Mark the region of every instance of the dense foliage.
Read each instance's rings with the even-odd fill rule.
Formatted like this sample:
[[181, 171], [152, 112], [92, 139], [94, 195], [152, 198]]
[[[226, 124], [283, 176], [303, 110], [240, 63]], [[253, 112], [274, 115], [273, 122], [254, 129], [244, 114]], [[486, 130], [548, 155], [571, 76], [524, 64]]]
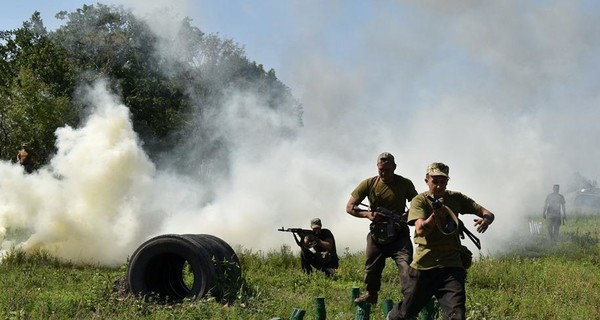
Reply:
[[[0, 32], [0, 159], [13, 160], [18, 144], [27, 143], [35, 150], [38, 167], [48, 162], [54, 151], [54, 129], [67, 125], [76, 126], [87, 113], [86, 106], [78, 97], [78, 88], [101, 78], [108, 79], [112, 88], [130, 110], [134, 127], [151, 157], [155, 159], [177, 147], [192, 148], [205, 157], [218, 157], [226, 161], [231, 141], [212, 134], [213, 115], [218, 112], [228, 95], [234, 91], [261, 96], [262, 105], [252, 106], [266, 113], [274, 110], [281, 115], [296, 119], [272, 130], [271, 134], [292, 136], [301, 123], [301, 109], [288, 88], [277, 79], [274, 70], [265, 71], [261, 65], [247, 59], [242, 48], [231, 40], [224, 40], [215, 35], [207, 35], [192, 25], [189, 19], [182, 20], [176, 36], [170, 38], [153, 33], [147, 22], [137, 18], [130, 12], [120, 7], [99, 4], [85, 6], [73, 12], [61, 12], [56, 16], [65, 22], [55, 31], [47, 32], [37, 11], [20, 29]], [[183, 140], [193, 134], [200, 138], [195, 141]]]
[[36, 150], [37, 160], [43, 162], [54, 152], [54, 132], [57, 127], [69, 124], [75, 124], [77, 120], [77, 114], [71, 104], [71, 97], [74, 87], [73, 73], [68, 63], [66, 51], [52, 42], [48, 36], [38, 13], [32, 16], [30, 21], [24, 23], [22, 28], [12, 31], [5, 31], [0, 33], [0, 155], [2, 159], [13, 159], [16, 154], [16, 148], [22, 143], [27, 143]]

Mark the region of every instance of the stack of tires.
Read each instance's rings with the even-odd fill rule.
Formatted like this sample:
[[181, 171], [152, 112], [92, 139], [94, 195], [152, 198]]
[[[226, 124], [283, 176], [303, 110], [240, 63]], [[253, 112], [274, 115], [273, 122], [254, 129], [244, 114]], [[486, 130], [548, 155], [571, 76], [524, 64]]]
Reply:
[[224, 241], [216, 236], [205, 234], [187, 234], [181, 235], [168, 234], [158, 236], [148, 240], [138, 247], [131, 257], [127, 271], [127, 285], [132, 294], [143, 296], [146, 301], [153, 301], [169, 303], [177, 303], [186, 299], [195, 300], [200, 299], [209, 293], [219, 301], [229, 301], [234, 299], [241, 287], [242, 275], [239, 259], [232, 248]]

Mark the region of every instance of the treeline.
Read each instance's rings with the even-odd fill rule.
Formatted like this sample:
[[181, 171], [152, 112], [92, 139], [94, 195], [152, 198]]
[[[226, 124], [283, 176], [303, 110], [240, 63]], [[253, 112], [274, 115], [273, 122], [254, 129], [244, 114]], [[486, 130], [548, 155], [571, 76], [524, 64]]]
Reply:
[[[17, 146], [25, 142], [35, 151], [37, 168], [46, 164], [55, 152], [55, 130], [66, 125], [77, 127], [89, 111], [85, 103], [77, 98], [78, 88], [102, 78], [108, 79], [111, 89], [121, 97], [123, 102], [130, 110], [134, 127], [150, 157], [156, 161], [176, 148], [187, 148], [206, 158], [217, 157], [226, 162], [232, 142], [210, 132], [214, 130], [211, 116], [218, 112], [223, 102], [231, 92], [244, 92], [260, 96], [265, 113], [274, 111], [294, 121], [283, 122], [274, 128], [272, 134], [279, 136], [292, 136], [301, 125], [301, 107], [286, 86], [278, 80], [273, 69], [265, 71], [262, 65], [249, 61], [241, 47], [231, 40], [224, 40], [213, 34], [208, 35], [192, 25], [189, 19], [183, 19], [177, 37], [166, 38], [153, 33], [147, 22], [139, 19], [122, 7], [98, 4], [85, 6], [73, 12], [60, 12], [55, 16], [65, 22], [51, 33], [45, 28], [40, 13], [36, 12], [19, 29], [0, 32], [0, 159], [14, 161]], [[191, 136], [198, 137], [195, 142], [183, 138]], [[160, 51], [167, 47], [171, 51]]]

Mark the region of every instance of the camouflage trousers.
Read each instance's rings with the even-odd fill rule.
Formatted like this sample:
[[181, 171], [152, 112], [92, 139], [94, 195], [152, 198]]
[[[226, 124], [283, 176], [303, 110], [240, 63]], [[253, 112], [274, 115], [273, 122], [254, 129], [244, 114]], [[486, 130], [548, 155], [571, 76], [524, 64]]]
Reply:
[[381, 287], [381, 278], [384, 267], [387, 258], [392, 258], [397, 266], [400, 277], [402, 292], [404, 292], [405, 285], [408, 281], [408, 272], [410, 263], [412, 262], [413, 250], [412, 244], [408, 232], [402, 232], [396, 239], [387, 244], [378, 244], [372, 239], [370, 232], [367, 236], [366, 258], [365, 267], [365, 276], [364, 281], [366, 285], [366, 290], [370, 292], [378, 292]]
[[425, 306], [430, 302], [432, 297], [435, 296], [444, 314], [444, 319], [457, 320], [462, 320], [466, 319], [466, 293], [465, 289], [466, 271], [462, 268], [452, 267], [454, 268], [436, 268], [428, 270], [418, 270], [410, 267], [409, 276], [409, 281], [402, 301], [395, 305], [389, 313], [387, 319], [391, 320], [414, 319]]

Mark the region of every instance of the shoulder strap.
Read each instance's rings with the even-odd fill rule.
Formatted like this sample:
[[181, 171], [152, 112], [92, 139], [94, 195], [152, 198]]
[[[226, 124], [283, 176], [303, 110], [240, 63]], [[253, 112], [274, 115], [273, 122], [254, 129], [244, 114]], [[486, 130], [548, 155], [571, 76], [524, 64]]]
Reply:
[[[459, 220], [460, 224], [460, 228], [461, 232], [463, 232], [467, 234], [467, 235], [470, 239], [480, 251], [481, 249], [481, 244], [479, 239], [472, 233], [466, 228], [463, 222]], [[463, 237], [464, 239], [464, 234]]]
[[445, 206], [444, 206], [447, 210], [449, 213], [451, 217], [459, 227], [460, 234], [462, 239], [464, 239], [464, 234], [466, 234], [469, 238], [476, 246], [479, 250], [481, 250], [481, 246], [480, 241], [477, 237], [466, 228], [464, 224], [458, 217], [449, 207]]
[[[458, 217], [448, 206], [444, 205], [444, 207], [447, 211], [452, 220], [455, 222], [459, 229], [461, 239], [464, 239], [464, 235], [465, 233], [480, 251], [481, 248], [481, 244], [479, 239], [471, 232], [466, 228], [464, 224]], [[433, 207], [432, 204], [428, 201], [427, 201], [432, 209], [433, 211]], [[440, 232], [444, 233], [441, 229]], [[438, 228], [439, 230], [439, 225]]]
[[374, 199], [374, 197], [371, 197], [371, 194], [378, 182], [380, 177], [378, 176], [377, 176], [370, 178], [370, 180], [368, 182], [368, 189], [367, 198], [369, 199], [369, 203], [371, 208], [375, 208], [376, 207], [374, 203], [371, 202], [371, 199]]

